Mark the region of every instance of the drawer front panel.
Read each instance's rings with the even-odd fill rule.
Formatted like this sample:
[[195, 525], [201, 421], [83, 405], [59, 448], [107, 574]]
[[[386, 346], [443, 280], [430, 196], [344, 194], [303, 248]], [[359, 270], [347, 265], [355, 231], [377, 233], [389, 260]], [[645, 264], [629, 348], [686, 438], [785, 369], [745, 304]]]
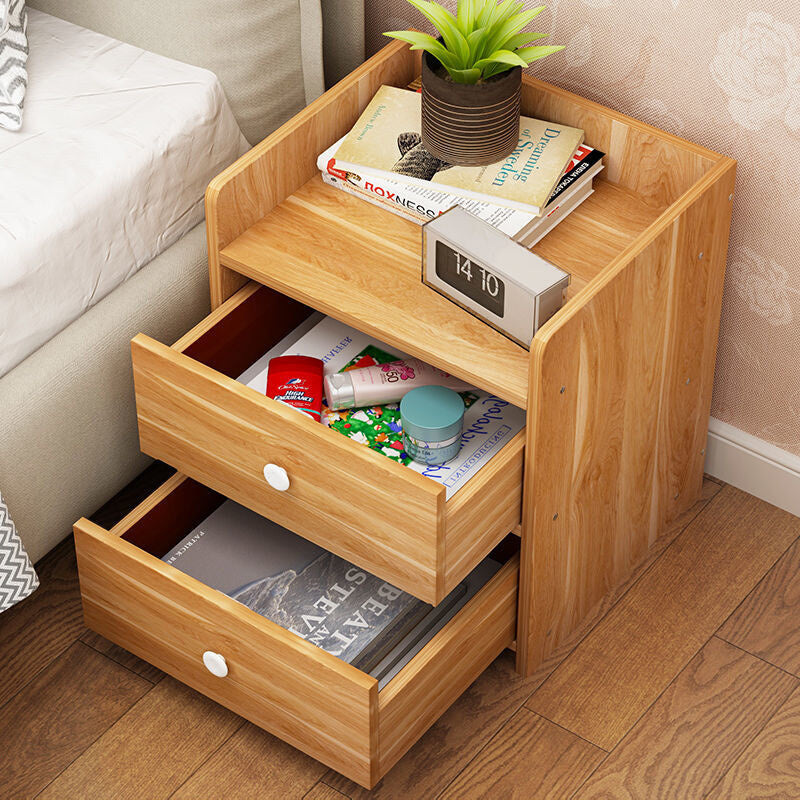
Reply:
[[[142, 450], [224, 494], [430, 603], [437, 602], [444, 594], [444, 488], [290, 409], [258, 394], [234, 380], [141, 334], [132, 343], [137, 409]], [[268, 486], [262, 471], [269, 462], [285, 468], [289, 478], [289, 489], [281, 492]]]
[[478, 594], [431, 642], [408, 667], [379, 693], [379, 774], [384, 775], [472, 683], [506, 647], [511, 646], [515, 637], [519, 559], [515, 555]]
[[[191, 579], [133, 545], [82, 519], [75, 527], [76, 546], [86, 625], [190, 686], [363, 785], [372, 785], [377, 764], [377, 681], [311, 646], [231, 599]], [[208, 650], [224, 655], [229, 672], [225, 678], [214, 677], [203, 664], [203, 653]]]

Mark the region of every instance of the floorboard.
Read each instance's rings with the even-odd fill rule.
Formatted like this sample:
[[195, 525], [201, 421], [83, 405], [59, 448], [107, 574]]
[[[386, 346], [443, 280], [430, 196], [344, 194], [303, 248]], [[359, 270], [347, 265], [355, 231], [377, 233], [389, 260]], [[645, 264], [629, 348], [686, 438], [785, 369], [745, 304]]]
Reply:
[[38, 796], [44, 800], [63, 800], [67, 798], [95, 798], [107, 800], [165, 800], [191, 775], [243, 724], [241, 718], [194, 691], [167, 677], [152, 688], [132, 709], [113, 725]]
[[322, 782], [318, 782], [304, 797], [303, 800], [347, 800], [347, 796], [333, 788]]
[[800, 540], [798, 540], [781, 558], [724, 624], [718, 633], [722, 638], [779, 667], [800, 676]]
[[607, 751], [612, 749], [750, 591], [800, 533], [800, 519], [732, 487], [726, 485], [648, 571], [564, 661], [530, 699], [527, 707]]
[[58, 656], [67, 650], [86, 630], [83, 619], [74, 548], [71, 535], [35, 565], [41, 585], [29, 598], [0, 614], [0, 708]]
[[606, 752], [526, 709], [522, 708], [456, 778], [441, 796], [441, 800], [479, 800], [483, 798], [502, 798], [510, 800], [560, 800], [571, 795], [606, 756]]
[[800, 797], [800, 690], [796, 690], [788, 700], [761, 731], [709, 795], [707, 800], [728, 800], [732, 798], [747, 798], [751, 800], [795, 800]]
[[0, 749], [0, 798], [32, 798], [38, 793], [151, 689], [151, 684], [80, 642], [75, 642], [59, 657], [55, 659], [0, 710], [0, 728], [3, 745]]
[[516, 712], [542, 680], [542, 674], [523, 680], [515, 672], [513, 655], [506, 651], [485, 671], [374, 789], [371, 793], [332, 771], [325, 776], [324, 781], [355, 800], [430, 800], [438, 795], [473, 757]]
[[224, 798], [228, 800], [249, 800], [264, 795], [264, 788], [269, 786], [269, 797], [292, 798], [303, 797], [319, 780], [327, 770], [322, 764], [248, 722], [245, 722], [172, 796], [172, 800], [196, 800], [200, 798]]
[[146, 662], [119, 646], [111, 642], [95, 632], [87, 629], [79, 640], [147, 680], [153, 685], [164, 677], [164, 673], [156, 667]]
[[574, 800], [598, 800], [605, 798], [659, 800], [663, 798], [702, 798], [712, 788], [798, 685], [798, 680], [714, 636], [693, 659], [578, 792]]

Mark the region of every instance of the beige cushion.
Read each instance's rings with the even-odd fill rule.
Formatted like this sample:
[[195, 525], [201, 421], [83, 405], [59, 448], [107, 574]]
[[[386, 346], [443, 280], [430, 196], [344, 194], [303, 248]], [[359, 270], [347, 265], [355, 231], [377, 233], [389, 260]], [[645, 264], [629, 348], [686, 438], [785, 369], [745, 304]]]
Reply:
[[0, 486], [30, 559], [36, 561], [71, 532], [71, 524], [82, 515], [89, 515], [138, 474], [151, 461], [139, 452], [129, 341], [140, 331], [171, 344], [209, 312], [206, 237], [202, 223], [0, 379]]
[[[88, 28], [154, 52], [211, 70], [218, 76], [245, 137], [253, 144], [259, 141], [321, 93], [323, 89], [322, 64], [322, 40], [320, 0], [140, 0], [132, 3], [113, 0], [31, 0], [30, 5]], [[338, 15], [328, 13], [341, 32], [349, 27], [345, 21], [340, 27]], [[358, 24], [363, 55], [363, 17]], [[341, 6], [350, 6], [353, 0], [346, 0]], [[337, 7], [338, 1], [324, 4]], [[355, 0], [356, 9], [363, 0]]]

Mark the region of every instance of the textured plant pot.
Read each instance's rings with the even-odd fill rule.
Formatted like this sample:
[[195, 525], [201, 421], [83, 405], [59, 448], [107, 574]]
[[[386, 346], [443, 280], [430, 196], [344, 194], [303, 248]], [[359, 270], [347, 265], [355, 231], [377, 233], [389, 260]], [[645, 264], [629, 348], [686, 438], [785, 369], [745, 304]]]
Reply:
[[480, 84], [470, 85], [456, 83], [446, 77], [446, 72], [432, 55], [425, 53], [422, 62], [422, 108], [421, 133], [424, 146], [430, 153], [448, 163], [471, 166], [492, 164], [506, 158], [517, 145], [519, 134], [521, 83], [521, 67], [515, 67]]

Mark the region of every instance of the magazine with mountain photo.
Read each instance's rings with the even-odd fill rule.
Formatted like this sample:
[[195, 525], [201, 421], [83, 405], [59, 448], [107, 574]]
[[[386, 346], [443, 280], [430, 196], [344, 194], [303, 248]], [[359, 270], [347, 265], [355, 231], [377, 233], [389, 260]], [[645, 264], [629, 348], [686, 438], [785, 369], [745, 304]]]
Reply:
[[236, 600], [289, 631], [368, 673], [431, 611], [433, 607], [231, 500], [226, 500], [161, 559], [167, 563]]
[[518, 145], [504, 160], [488, 166], [467, 166], [453, 165], [436, 158], [423, 147], [420, 131], [421, 99], [418, 93], [386, 85], [380, 88], [336, 151], [335, 158], [339, 169], [357, 173], [361, 171], [404, 182], [440, 186], [454, 193], [480, 200], [486, 200], [539, 216], [577, 148], [583, 141], [583, 131], [572, 127], [521, 116]]

